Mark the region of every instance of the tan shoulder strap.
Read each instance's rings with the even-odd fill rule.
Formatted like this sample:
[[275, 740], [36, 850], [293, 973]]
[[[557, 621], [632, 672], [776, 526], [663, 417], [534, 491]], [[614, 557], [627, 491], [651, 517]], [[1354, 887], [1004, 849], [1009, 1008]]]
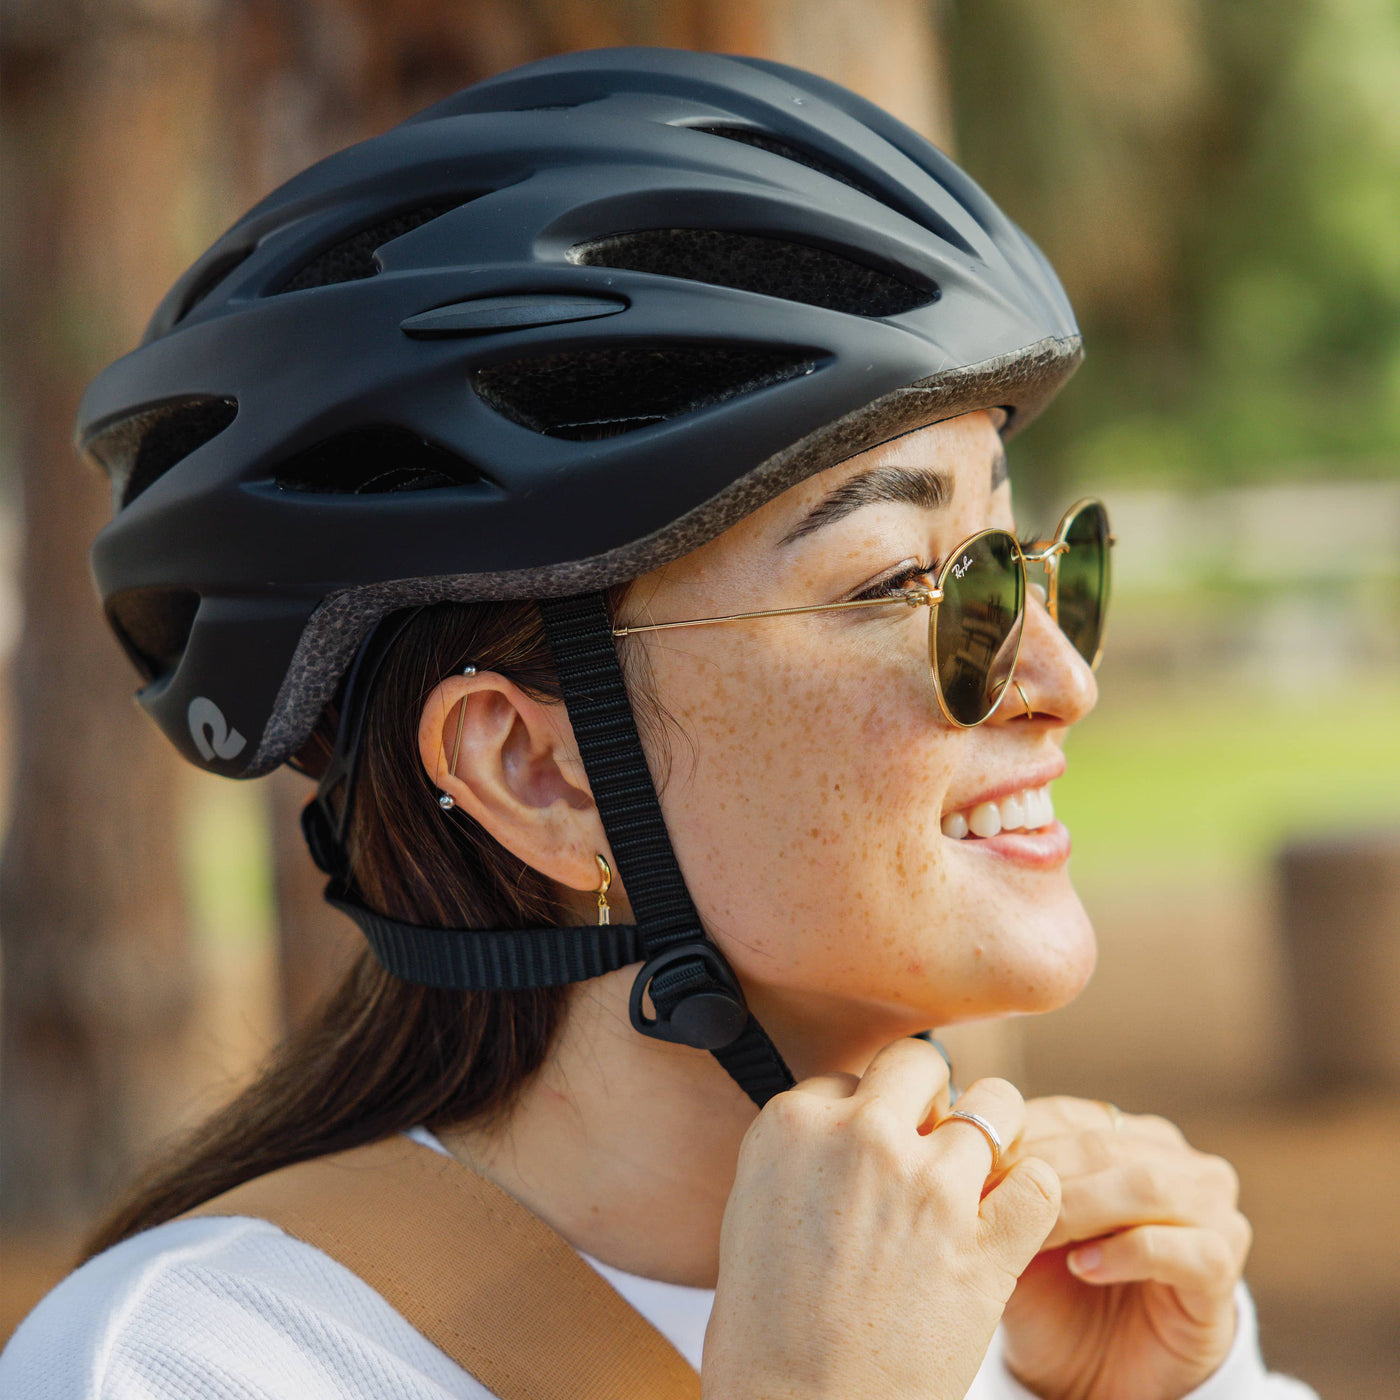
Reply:
[[251, 1216], [267, 1220], [336, 1260], [370, 1285], [422, 1334], [503, 1400], [700, 1400], [700, 1377], [676, 1349], [555, 1231], [503, 1190], [455, 1160], [398, 1135], [372, 1144], [290, 1166], [245, 1183], [188, 1212], [188, 1216]]

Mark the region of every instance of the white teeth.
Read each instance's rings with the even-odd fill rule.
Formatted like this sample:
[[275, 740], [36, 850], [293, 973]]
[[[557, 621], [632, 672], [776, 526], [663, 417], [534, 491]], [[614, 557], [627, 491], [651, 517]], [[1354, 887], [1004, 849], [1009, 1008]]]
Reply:
[[984, 802], [968, 810], [950, 813], [942, 819], [941, 828], [944, 836], [961, 841], [970, 834], [982, 838], [994, 837], [1004, 831], [1036, 831], [1051, 825], [1055, 819], [1052, 800], [1047, 786], [1020, 791], [997, 802]]

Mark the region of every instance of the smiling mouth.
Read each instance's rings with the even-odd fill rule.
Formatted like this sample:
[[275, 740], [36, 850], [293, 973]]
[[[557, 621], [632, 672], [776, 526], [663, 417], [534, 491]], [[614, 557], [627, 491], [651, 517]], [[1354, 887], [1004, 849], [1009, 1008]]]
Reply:
[[1048, 784], [1009, 795], [995, 802], [983, 802], [969, 808], [949, 813], [942, 819], [941, 828], [944, 835], [954, 840], [990, 838], [1009, 831], [1037, 831], [1055, 824], [1055, 816]]

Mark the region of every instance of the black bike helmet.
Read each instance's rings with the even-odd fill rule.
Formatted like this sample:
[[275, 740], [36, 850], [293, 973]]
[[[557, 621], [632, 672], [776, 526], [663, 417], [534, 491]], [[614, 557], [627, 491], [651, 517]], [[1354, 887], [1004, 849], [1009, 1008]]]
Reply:
[[[706, 941], [668, 842], [621, 681], [601, 592], [693, 549], [802, 478], [910, 429], [980, 407], [1005, 410], [1004, 436], [1030, 421], [1078, 364], [1082, 350], [1072, 312], [1054, 273], [1029, 240], [933, 145], [862, 98], [803, 71], [756, 59], [643, 48], [569, 53], [478, 83], [390, 131], [319, 162], [256, 205], [187, 272], [157, 310], [140, 348], [110, 366], [86, 392], [77, 437], [111, 477], [115, 516], [94, 544], [93, 566], [109, 622], [147, 681], [137, 698], [185, 757], [226, 776], [256, 777], [295, 754], [348, 674], [338, 750], [306, 825], [333, 899], [356, 918], [389, 971], [433, 985], [515, 987], [574, 981], [646, 958], [631, 1000], [638, 1030], [711, 1049], [759, 1103], [792, 1081], [715, 946]], [[383, 918], [360, 903], [339, 845], [353, 784], [362, 702], [387, 643], [384, 618], [438, 600], [537, 599], [636, 928], [426, 931]], [[641, 1012], [648, 986], [658, 1015]]]

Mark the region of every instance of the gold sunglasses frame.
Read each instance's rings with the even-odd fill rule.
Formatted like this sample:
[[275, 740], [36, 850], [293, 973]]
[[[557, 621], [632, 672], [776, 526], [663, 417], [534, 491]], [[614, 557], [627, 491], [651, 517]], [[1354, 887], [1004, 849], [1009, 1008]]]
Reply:
[[1081, 512], [1091, 506], [1099, 507], [1104, 519], [1106, 544], [1104, 560], [1105, 577], [1103, 581], [1097, 644], [1094, 656], [1088, 661], [1092, 671], [1097, 669], [1103, 653], [1109, 597], [1111, 592], [1111, 551], [1118, 541], [1109, 526], [1107, 507], [1099, 497], [1086, 497], [1078, 500], [1065, 510], [1053, 536], [1047, 540], [1037, 540], [1030, 547], [1034, 553], [1022, 552], [1025, 564], [1040, 564], [1046, 572], [1046, 607], [1052, 619], [1059, 625], [1058, 611], [1059, 559], [1071, 549], [1068, 539], [1070, 527]]
[[[647, 632], [705, 626], [726, 622], [884, 606], [929, 607], [927, 655], [939, 708], [948, 722], [958, 728], [971, 728], [983, 723], [994, 714], [1004, 698], [1014, 673], [1024, 631], [1024, 617], [1028, 587], [1024, 556], [1016, 537], [1008, 531], [994, 528], [981, 531], [967, 538], [951, 551], [939, 571], [933, 588], [914, 588], [898, 595], [883, 598], [765, 610], [663, 623], [614, 628], [612, 634], [616, 638]], [[944, 582], [967, 548], [992, 535], [1005, 537], [1011, 544], [1020, 573], [1020, 593], [1016, 647], [1005, 684], [987, 714], [969, 724], [963, 723], [951, 713], [945, 700], [937, 666], [936, 633], [937, 609], [944, 596]]]
[[[939, 571], [933, 588], [918, 588], [886, 598], [819, 604], [614, 628], [611, 633], [615, 639], [650, 632], [706, 626], [727, 622], [895, 605], [930, 608], [927, 653], [939, 709], [951, 725], [964, 730], [982, 724], [997, 711], [1013, 681], [1024, 631], [1024, 618], [1028, 585], [1026, 565], [1039, 563], [1047, 573], [1047, 609], [1058, 626], [1058, 560], [1069, 550], [1068, 531], [1078, 513], [1089, 505], [1099, 506], [1107, 523], [1107, 508], [1099, 498], [1087, 497], [1076, 502], [1066, 510], [1050, 540], [1037, 540], [1032, 547], [1037, 552], [1027, 556], [1013, 533], [995, 527], [971, 535], [951, 551]], [[1020, 565], [1021, 585], [1020, 628], [1008, 678], [987, 714], [967, 725], [950, 713], [943, 692], [936, 659], [936, 622], [938, 605], [944, 598], [944, 581], [965, 549], [990, 535], [1004, 535], [1010, 540]], [[1102, 652], [1109, 579], [1106, 575], [1099, 642], [1091, 667], [1096, 667]], [[1110, 531], [1106, 536], [1108, 548], [1116, 544], [1116, 538]]]

